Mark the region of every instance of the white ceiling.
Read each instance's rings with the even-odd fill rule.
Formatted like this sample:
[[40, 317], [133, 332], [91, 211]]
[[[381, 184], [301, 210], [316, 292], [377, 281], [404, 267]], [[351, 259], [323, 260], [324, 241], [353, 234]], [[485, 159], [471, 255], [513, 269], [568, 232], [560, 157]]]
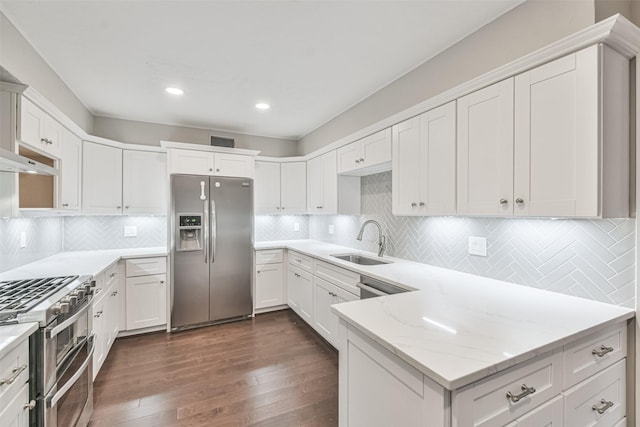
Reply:
[[[1, 0], [0, 8], [94, 115], [187, 126], [218, 129], [265, 136], [298, 139], [517, 5], [524, 0], [321, 1], [29, 1]], [[182, 97], [171, 96], [163, 91], [167, 85], [185, 89]], [[268, 111], [258, 111], [253, 107], [257, 101], [266, 101], [273, 107]]]

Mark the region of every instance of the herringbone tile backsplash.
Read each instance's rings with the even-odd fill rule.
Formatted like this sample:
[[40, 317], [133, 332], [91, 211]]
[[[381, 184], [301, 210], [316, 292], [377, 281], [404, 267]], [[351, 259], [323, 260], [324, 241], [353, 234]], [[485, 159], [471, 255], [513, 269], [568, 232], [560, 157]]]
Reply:
[[[259, 215], [255, 217], [254, 230], [254, 240], [257, 242], [263, 241], [309, 239], [309, 217], [306, 215]], [[294, 231], [294, 227], [296, 223], [299, 225], [299, 231]]]
[[[57, 217], [48, 217], [44, 218], [22, 218], [0, 219], [0, 273], [17, 267], [55, 254], [62, 251], [63, 245], [62, 237], [63, 227], [63, 218]], [[25, 232], [26, 244], [25, 248], [20, 248], [20, 233]]]
[[[167, 216], [70, 216], [65, 218], [64, 227], [64, 251], [73, 251], [107, 249], [122, 249], [167, 246]], [[137, 230], [137, 237], [124, 237], [124, 226], [135, 226]]]
[[[362, 178], [362, 216], [310, 216], [310, 238], [377, 252], [377, 232], [375, 227], [367, 228], [362, 243], [355, 239], [361, 223], [368, 218], [380, 222], [388, 239], [388, 255], [493, 278], [635, 308], [635, 219], [578, 220], [516, 219], [453, 217], [394, 217], [391, 212], [391, 171]], [[468, 236], [487, 237], [487, 257], [468, 255]], [[332, 235], [328, 234], [328, 224], [333, 224], [336, 232]]]

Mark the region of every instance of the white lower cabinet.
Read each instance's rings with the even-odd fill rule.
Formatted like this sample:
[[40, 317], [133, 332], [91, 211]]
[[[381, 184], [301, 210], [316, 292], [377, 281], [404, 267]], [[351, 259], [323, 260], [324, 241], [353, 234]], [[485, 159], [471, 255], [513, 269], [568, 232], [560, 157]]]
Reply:
[[562, 396], [559, 396], [533, 410], [515, 421], [507, 425], [507, 427], [559, 427], [564, 426], [564, 401]]
[[166, 275], [162, 274], [160, 275], [155, 275], [135, 277], [126, 279], [126, 299], [127, 303], [126, 314], [126, 319], [127, 330], [132, 330], [152, 327], [166, 324]]
[[448, 393], [417, 370], [375, 344], [352, 328], [346, 328], [345, 323], [341, 321], [341, 332], [348, 343], [339, 353], [340, 360], [339, 397], [340, 395], [339, 426], [357, 427], [420, 426], [426, 427], [446, 426], [448, 413], [444, 411], [448, 399]]
[[589, 379], [569, 390], [565, 394], [565, 426], [582, 426], [587, 427], [596, 426], [600, 427], [609, 426], [614, 426], [625, 417], [626, 407], [626, 359], [622, 359], [614, 365], [595, 375]]
[[[621, 427], [626, 425], [626, 346], [617, 347], [618, 342], [626, 341], [626, 321], [553, 349], [548, 352], [460, 388], [449, 391], [341, 319], [339, 323], [338, 338], [340, 343], [339, 380], [339, 414], [341, 427], [384, 427], [392, 425], [407, 427], [493, 427], [497, 426], [518, 427]], [[578, 383], [573, 382], [575, 372], [580, 372], [579, 366], [586, 366], [590, 374]]]
[[29, 404], [29, 385], [25, 383], [15, 395], [12, 400], [7, 403], [6, 406], [2, 406], [0, 410], [0, 424], [4, 427], [28, 427], [29, 425], [30, 412], [27, 405]]
[[29, 341], [27, 336], [26, 338], [0, 360], [0, 426], [21, 427], [25, 427], [29, 426], [29, 370]]
[[312, 274], [289, 264], [287, 282], [287, 301], [290, 307], [309, 324], [313, 326], [313, 279]]
[[167, 300], [166, 257], [161, 257], [138, 258], [126, 260], [125, 264], [126, 276], [125, 290], [126, 310], [126, 329], [129, 331], [161, 326], [167, 323]]
[[120, 304], [117, 296], [120, 288], [120, 276], [118, 272], [118, 264], [116, 263], [106, 269], [95, 277], [96, 285], [94, 289], [94, 299], [92, 304], [93, 314], [92, 322], [94, 337], [93, 372], [93, 379], [95, 380], [119, 331], [119, 322]]
[[283, 269], [283, 249], [276, 249], [274, 250], [268, 250], [256, 251], [255, 256], [255, 290], [254, 294], [255, 298], [254, 306], [256, 310], [263, 312], [273, 308], [279, 309], [285, 302], [285, 293]]
[[359, 297], [336, 286], [318, 277], [314, 276], [314, 329], [337, 349], [339, 342], [337, 338], [338, 332], [339, 319], [337, 315], [331, 311], [331, 305], [343, 302], [358, 300]]

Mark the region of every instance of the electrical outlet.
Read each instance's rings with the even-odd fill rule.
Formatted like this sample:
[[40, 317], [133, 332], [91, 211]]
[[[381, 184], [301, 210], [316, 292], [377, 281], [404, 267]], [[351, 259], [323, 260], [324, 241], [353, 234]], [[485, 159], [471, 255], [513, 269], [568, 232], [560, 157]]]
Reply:
[[124, 229], [124, 237], [136, 237], [137, 235], [137, 226], [125, 226]]
[[21, 233], [20, 231], [20, 239], [19, 244], [20, 248], [25, 248], [27, 244], [26, 241], [26, 232], [22, 231]]
[[294, 222], [294, 226], [293, 229], [295, 232], [299, 232], [300, 230], [300, 224], [296, 222], [295, 224]]
[[335, 230], [334, 226], [335, 225], [332, 224], [328, 225], [328, 233], [329, 235], [333, 235]]
[[487, 255], [487, 239], [480, 237], [469, 237], [468, 247], [468, 251], [470, 255], [474, 255], [486, 257]]

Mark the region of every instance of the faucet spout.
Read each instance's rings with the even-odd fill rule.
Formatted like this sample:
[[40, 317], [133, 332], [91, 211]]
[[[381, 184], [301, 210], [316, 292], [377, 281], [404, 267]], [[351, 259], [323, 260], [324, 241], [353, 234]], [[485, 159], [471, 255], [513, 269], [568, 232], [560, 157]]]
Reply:
[[386, 248], [386, 236], [383, 235], [381, 225], [377, 221], [373, 220], [366, 220], [362, 225], [356, 239], [360, 241], [362, 240], [365, 227], [369, 224], [373, 224], [377, 227], [378, 231], [378, 257], [382, 257]]

